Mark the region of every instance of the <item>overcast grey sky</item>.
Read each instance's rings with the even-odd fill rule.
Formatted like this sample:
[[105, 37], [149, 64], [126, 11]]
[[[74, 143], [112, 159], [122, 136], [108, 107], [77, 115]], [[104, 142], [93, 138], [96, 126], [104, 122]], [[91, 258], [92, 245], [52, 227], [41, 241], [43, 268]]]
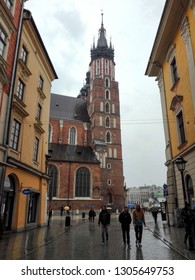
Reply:
[[122, 139], [124, 174], [125, 180], [127, 187], [139, 186], [151, 184], [162, 185], [166, 183], [165, 152], [165, 145], [159, 89], [155, 80], [144, 75], [152, 48], [164, 6], [166, 0], [70, 0], [30, 0], [25, 3], [25, 8], [30, 10], [59, 78], [52, 85], [52, 92], [54, 93], [77, 97], [85, 79], [85, 75], [88, 70], [90, 59], [90, 50], [94, 36], [97, 43], [98, 31], [101, 25], [101, 10], [103, 10], [104, 16], [104, 26], [107, 32], [107, 40], [110, 41], [110, 37], [115, 49], [116, 79], [119, 83]]

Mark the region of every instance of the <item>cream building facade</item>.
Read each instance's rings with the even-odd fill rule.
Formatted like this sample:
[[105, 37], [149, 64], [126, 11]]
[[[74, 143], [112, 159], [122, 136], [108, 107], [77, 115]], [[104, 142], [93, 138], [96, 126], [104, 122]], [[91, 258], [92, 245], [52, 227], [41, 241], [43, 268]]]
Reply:
[[[195, 20], [195, 1], [183, 0], [179, 1], [175, 0], [166, 0], [163, 12], [154, 42], [145, 74], [151, 77], [156, 77], [160, 92], [164, 129], [165, 139], [166, 145], [165, 149], [166, 157], [167, 175], [168, 195], [167, 199], [169, 223], [173, 225], [177, 224], [177, 217], [180, 209], [184, 207], [185, 200], [192, 205], [194, 204], [195, 184], [195, 78]], [[181, 158], [186, 162], [183, 174], [179, 171], [176, 165], [176, 161]]]

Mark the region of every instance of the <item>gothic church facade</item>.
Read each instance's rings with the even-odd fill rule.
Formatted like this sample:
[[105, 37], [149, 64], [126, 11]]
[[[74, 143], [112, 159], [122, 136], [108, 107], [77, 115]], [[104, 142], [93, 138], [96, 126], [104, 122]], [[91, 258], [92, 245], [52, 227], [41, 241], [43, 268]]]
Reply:
[[123, 170], [120, 118], [120, 104], [118, 83], [115, 79], [115, 73], [114, 50], [111, 43], [108, 45], [102, 16], [102, 21], [99, 33], [97, 44], [93, 43], [91, 50], [91, 60], [89, 66], [89, 70], [86, 75], [86, 81], [77, 98], [55, 94], [51, 95], [50, 122], [50, 136], [48, 169], [50, 177], [50, 184], [48, 192], [49, 204], [53, 209], [58, 209], [62, 206], [70, 206], [73, 211], [77, 209], [81, 210], [85, 210], [91, 207], [98, 209], [104, 204], [113, 210], [111, 211], [122, 210], [125, 202], [125, 192]]

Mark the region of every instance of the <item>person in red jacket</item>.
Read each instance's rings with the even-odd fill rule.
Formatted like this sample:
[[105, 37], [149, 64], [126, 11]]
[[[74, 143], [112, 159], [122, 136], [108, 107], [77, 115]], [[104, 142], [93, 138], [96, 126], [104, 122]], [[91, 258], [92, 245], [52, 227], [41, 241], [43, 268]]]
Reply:
[[133, 213], [133, 223], [135, 231], [136, 242], [136, 246], [137, 246], [141, 247], [142, 245], [141, 243], [142, 241], [143, 225], [146, 226], [144, 213], [139, 204], [137, 204], [135, 209]]

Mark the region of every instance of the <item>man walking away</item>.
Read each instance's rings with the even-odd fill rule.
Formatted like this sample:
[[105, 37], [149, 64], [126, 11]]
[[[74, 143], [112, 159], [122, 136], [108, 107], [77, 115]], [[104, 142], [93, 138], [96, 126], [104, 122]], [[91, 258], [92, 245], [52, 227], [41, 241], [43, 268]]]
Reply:
[[89, 212], [89, 221], [95, 222], [94, 221], [94, 217], [95, 219], [96, 214], [93, 208], [91, 208]]
[[126, 247], [126, 239], [127, 241], [128, 248], [130, 248], [130, 226], [132, 219], [127, 206], [125, 206], [123, 212], [120, 213], [119, 217], [119, 221], [121, 224], [123, 239], [124, 244]]
[[143, 223], [145, 227], [146, 226], [145, 222], [145, 218], [144, 213], [141, 208], [139, 204], [135, 206], [137, 207], [136, 208], [133, 213], [133, 222], [135, 230], [136, 243], [136, 247], [137, 246], [141, 247], [143, 245], [141, 244], [142, 240], [143, 225]]
[[184, 243], [186, 244], [188, 239], [189, 245], [189, 250], [193, 250], [194, 245], [193, 244], [192, 231], [191, 226], [192, 228], [192, 211], [190, 207], [190, 204], [186, 202], [185, 201], [185, 206], [182, 210], [181, 215], [184, 223], [185, 231]]
[[103, 204], [102, 209], [99, 215], [98, 225], [100, 226], [101, 223], [102, 235], [102, 242], [104, 245], [105, 241], [105, 236], [106, 238], [107, 243], [108, 241], [108, 227], [110, 224], [110, 214], [107, 210], [106, 206], [104, 205]]

